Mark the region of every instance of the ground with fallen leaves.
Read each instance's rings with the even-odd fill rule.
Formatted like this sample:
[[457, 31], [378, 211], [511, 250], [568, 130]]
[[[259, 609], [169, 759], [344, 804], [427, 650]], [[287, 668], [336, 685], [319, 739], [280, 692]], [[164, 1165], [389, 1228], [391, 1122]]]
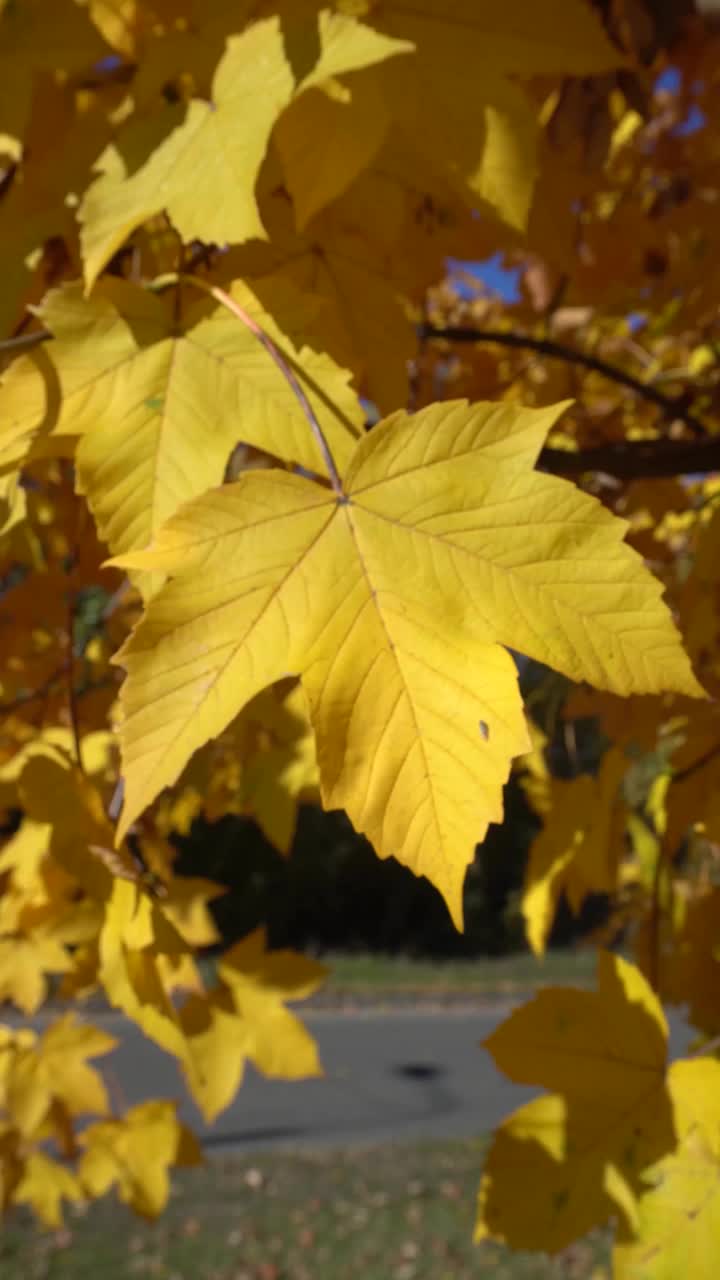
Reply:
[[42, 1233], [23, 1216], [12, 1216], [0, 1237], [0, 1273], [5, 1280], [124, 1280], [127, 1276], [160, 1280], [338, 1280], [464, 1280], [485, 1276], [498, 1280], [608, 1280], [608, 1246], [602, 1235], [577, 1244], [553, 1260], [537, 1255], [512, 1255], [497, 1245], [473, 1246], [471, 1239], [483, 1142], [470, 1141], [375, 1147], [347, 1152], [232, 1156], [178, 1177], [167, 1213], [154, 1225], [143, 1224], [110, 1200], [94, 1204], [86, 1213], [69, 1213], [62, 1233]]

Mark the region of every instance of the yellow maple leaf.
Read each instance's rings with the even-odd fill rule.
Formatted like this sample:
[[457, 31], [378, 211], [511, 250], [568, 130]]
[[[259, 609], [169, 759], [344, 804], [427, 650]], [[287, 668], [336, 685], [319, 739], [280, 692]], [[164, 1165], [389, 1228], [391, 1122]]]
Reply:
[[306, 998], [320, 986], [327, 974], [325, 967], [316, 961], [291, 951], [266, 952], [265, 930], [260, 928], [225, 952], [218, 964], [218, 976], [231, 993], [233, 1003], [246, 1028], [245, 1054], [264, 1075], [291, 1079], [322, 1074], [316, 1044], [301, 1022], [285, 1006], [286, 1002]]
[[[3, 109], [9, 105], [30, 112], [12, 181], [4, 187], [0, 210], [0, 235], [4, 253], [3, 288], [0, 298], [0, 333], [3, 337], [13, 332], [26, 313], [26, 304], [39, 302], [48, 285], [53, 251], [74, 241], [76, 232], [72, 193], [85, 188], [91, 164], [107, 141], [111, 126], [99, 100], [80, 112], [72, 84], [60, 69], [32, 76], [21, 57], [16, 61], [5, 42], [5, 14], [0, 20], [0, 82], [4, 86], [0, 108], [0, 142], [3, 152], [9, 149], [2, 122]], [[33, 14], [34, 35], [28, 34], [40, 56], [62, 58], [61, 38], [53, 31], [55, 15], [66, 15], [68, 36], [73, 30], [73, 14], [80, 15], [80, 6], [73, 0], [58, 0], [51, 17], [43, 7], [41, 17], [35, 0], [28, 4], [10, 6], [15, 14]], [[20, 97], [16, 99], [11, 84], [18, 71], [21, 89]], [[14, 66], [8, 77], [8, 61]]]
[[529, 212], [536, 171], [536, 119], [532, 103], [508, 77], [554, 73], [583, 74], [609, 70], [623, 61], [590, 8], [583, 0], [554, 0], [539, 7], [533, 0], [512, 0], [508, 7], [496, 8], [469, 0], [423, 0], [411, 5], [404, 0], [391, 0], [378, 11], [376, 20], [381, 30], [413, 41], [416, 56], [394, 63], [386, 87], [410, 148], [422, 152], [475, 206], [479, 198], [514, 227], [523, 230]]
[[250, 1060], [260, 1072], [273, 1078], [296, 1079], [322, 1075], [316, 1043], [303, 1025], [284, 1005], [289, 1001], [303, 999], [317, 989], [327, 973], [322, 965], [291, 951], [266, 952], [265, 931], [260, 928], [225, 953], [218, 966], [219, 983], [206, 995], [194, 994], [181, 1006], [180, 1019], [186, 1042], [186, 1053], [182, 1066], [191, 1093], [207, 1122], [211, 1122], [231, 1103], [241, 1083], [246, 1060]]
[[675, 1280], [684, 1273], [696, 1280], [715, 1280], [720, 1248], [720, 1063], [709, 1057], [675, 1062], [670, 1069], [668, 1085], [674, 1103], [678, 1148], [651, 1167], [642, 1178], [646, 1188], [639, 1199], [635, 1239], [625, 1230], [613, 1253], [613, 1274], [616, 1280]]
[[334, 77], [367, 66], [412, 48], [406, 41], [382, 34], [351, 17], [323, 10], [309, 18], [299, 13], [263, 18], [229, 39], [213, 80], [210, 100], [191, 100], [185, 120], [153, 151], [148, 161], [131, 175], [126, 174], [117, 148], [99, 158], [99, 177], [86, 194], [80, 211], [86, 282], [90, 287], [107, 261], [134, 229], [165, 208], [185, 242], [198, 238], [222, 244], [266, 237], [255, 196], [255, 185], [275, 122], [294, 97]]
[[99, 976], [111, 1005], [118, 1008], [139, 1025], [149, 1038], [182, 1061], [186, 1054], [186, 1043], [177, 1012], [168, 994], [158, 963], [159, 956], [182, 956], [190, 950], [168, 918], [164, 916], [161, 907], [130, 882], [118, 879], [114, 884], [99, 939]]
[[588, 75], [611, 70], [622, 60], [605, 33], [598, 17], [583, 0], [549, 0], [540, 8], [530, 0], [510, 0], [502, 7], [477, 3], [473, 0], [386, 0], [375, 14], [371, 8], [370, 21], [376, 18], [379, 28], [412, 41], [422, 56], [452, 62], [460, 69], [487, 65], [511, 75], [565, 74]]
[[522, 908], [528, 941], [536, 955], [544, 951], [561, 893], [566, 893], [571, 910], [577, 913], [588, 893], [610, 893], [616, 886], [625, 814], [619, 790], [628, 762], [620, 750], [606, 752], [597, 778], [583, 775], [571, 781], [551, 780], [549, 806], [544, 827], [531, 845], [522, 896]]
[[[118, 552], [143, 546], [182, 502], [221, 482], [230, 453], [239, 440], [317, 472], [323, 461], [297, 402], [284, 377], [253, 336], [222, 308], [199, 301], [187, 305], [181, 334], [169, 301], [123, 281], [108, 280], [86, 302], [77, 284], [49, 293], [41, 312], [56, 339], [41, 356], [18, 361], [9, 372], [0, 393], [4, 421], [0, 444], [8, 461], [58, 446], [58, 441], [81, 435], [77, 453], [78, 482], [95, 516], [100, 535]], [[296, 286], [279, 278], [268, 278], [252, 289], [236, 283], [232, 294], [276, 343], [284, 358], [295, 367], [341, 465], [349, 458], [363, 419], [362, 409], [349, 384], [349, 375], [324, 354], [301, 344], [301, 322], [306, 304]], [[47, 399], [60, 391], [59, 411], [49, 415]]]
[[197, 877], [173, 876], [162, 897], [162, 913], [174, 926], [181, 938], [193, 947], [204, 947], [220, 941], [220, 936], [208, 908], [209, 902], [227, 892], [227, 888], [213, 881]]
[[314, 738], [303, 688], [297, 681], [283, 681], [253, 698], [221, 736], [196, 754], [184, 772], [179, 786], [165, 807], [165, 819], [175, 829], [185, 834], [193, 818], [202, 811], [211, 822], [228, 813], [248, 814], [254, 817], [269, 841], [282, 853], [289, 853], [295, 831], [299, 800], [316, 796], [319, 779]]
[[26, 1203], [33, 1209], [42, 1223], [49, 1228], [59, 1228], [64, 1224], [61, 1206], [63, 1199], [79, 1202], [84, 1199], [83, 1190], [76, 1176], [67, 1168], [41, 1151], [33, 1151], [26, 1159], [22, 1175], [11, 1196], [15, 1204]]
[[242, 806], [253, 814], [268, 840], [283, 853], [289, 852], [295, 831], [299, 798], [316, 793], [319, 780], [315, 738], [309, 718], [307, 699], [300, 683], [289, 686], [285, 683], [263, 692], [245, 709], [255, 732], [255, 747], [246, 760], [241, 783]]
[[218, 987], [207, 995], [192, 994], [181, 1007], [180, 1015], [187, 1046], [186, 1055], [182, 1065], [185, 1078], [194, 1100], [207, 1123], [211, 1123], [233, 1100], [242, 1080], [248, 1047], [248, 1026], [238, 1014], [228, 989]]
[[417, 338], [406, 300], [420, 301], [424, 288], [442, 275], [448, 255], [469, 257], [478, 252], [478, 221], [469, 208], [429, 168], [423, 157], [410, 156], [393, 130], [370, 167], [362, 172], [348, 190], [315, 215], [304, 233], [297, 232], [291, 204], [278, 186], [279, 175], [261, 185], [261, 206], [271, 242], [257, 242], [233, 251], [228, 267], [234, 277], [261, 277], [268, 271], [281, 272], [319, 306], [316, 339], [342, 365], [352, 369], [357, 382], [383, 413], [407, 403], [408, 381], [407, 363], [417, 355]]
[[660, 1003], [638, 969], [621, 959], [600, 951], [597, 993], [549, 987], [516, 1011], [484, 1042], [499, 1067], [516, 1082], [541, 1086], [556, 1091], [518, 1109], [496, 1130], [481, 1180], [475, 1238], [501, 1240], [518, 1249], [540, 1249], [554, 1253], [619, 1212], [632, 1229], [637, 1220], [636, 1198], [643, 1170], [674, 1147], [673, 1107], [666, 1085], [667, 1025]]
[[202, 1163], [202, 1157], [192, 1136], [178, 1121], [173, 1103], [164, 1101], [149, 1101], [130, 1109], [123, 1118], [94, 1124], [87, 1128], [81, 1138], [84, 1149], [79, 1168], [80, 1183], [90, 1196], [101, 1197], [114, 1185], [121, 1200], [146, 1218], [155, 1218], [166, 1205], [170, 1188], [168, 1170], [172, 1165]]
[[219, 982], [208, 992], [194, 991], [179, 1010], [179, 1021], [185, 1040], [181, 1064], [189, 1088], [206, 1121], [210, 1122], [230, 1104], [241, 1083], [246, 1060], [250, 1060], [261, 1072], [274, 1078], [297, 1079], [322, 1074], [315, 1042], [300, 1021], [285, 1006], [286, 1002], [303, 999], [317, 989], [327, 972], [319, 963], [290, 951], [266, 952], [265, 931], [260, 928], [226, 953], [218, 965]]
[[71, 961], [65, 946], [51, 934], [38, 929], [25, 937], [0, 938], [0, 1000], [10, 1000], [25, 1013], [30, 1014], [38, 1009], [47, 996], [46, 974], [66, 973], [71, 967]]
[[346, 809], [356, 827], [367, 834], [381, 856], [394, 855], [438, 886], [459, 924], [464, 871], [489, 823], [502, 818], [502, 791], [513, 757], [529, 749], [514, 665], [505, 644], [575, 677], [623, 692], [671, 688], [701, 695], [656, 581], [622, 539], [625, 525], [572, 485], [531, 470], [545, 435], [563, 407], [534, 411], [459, 401], [387, 419], [358, 444], [339, 495], [297, 474], [255, 472], [188, 505], [164, 527], [151, 549], [119, 560], [125, 567], [162, 570], [172, 577], [116, 660], [126, 667], [120, 730], [127, 787], [121, 834], [162, 788], [174, 782], [194, 750], [219, 733], [260, 689], [293, 671], [302, 677], [317, 742], [323, 804]]
[[333, 93], [331, 81], [298, 97], [281, 116], [275, 130], [274, 139], [279, 151], [287, 187], [293, 197], [297, 227], [302, 230], [314, 215], [349, 187], [370, 163], [381, 147], [391, 122], [391, 116], [384, 90], [384, 77], [378, 69], [373, 67], [344, 79]]
[[55, 1102], [61, 1102], [71, 1116], [106, 1114], [109, 1109], [107, 1094], [101, 1078], [95, 1069], [88, 1064], [87, 1059], [106, 1054], [117, 1046], [116, 1039], [98, 1028], [76, 1021], [75, 1014], [67, 1014], [50, 1024], [36, 1042], [17, 1049], [9, 1066], [6, 1082], [6, 1103], [14, 1122], [25, 1136], [36, 1133]]
[[4, 537], [25, 520], [27, 508], [25, 490], [20, 486], [18, 473], [11, 473], [0, 478], [0, 537]]
[[673, 951], [667, 959], [667, 995], [672, 1001], [687, 1007], [687, 1017], [691, 1025], [708, 1035], [716, 1035], [720, 1030], [720, 953], [718, 949], [718, 940], [720, 925], [720, 889], [712, 885], [697, 887], [684, 904], [679, 920], [674, 921]]
[[[17, 889], [28, 895], [32, 894], [41, 881], [41, 869], [48, 855], [50, 839], [50, 832], [48, 824], [37, 822], [30, 818], [24, 818], [17, 832], [6, 841], [0, 855], [0, 873], [11, 873], [13, 889]], [[0, 924], [0, 933], [4, 932]]]

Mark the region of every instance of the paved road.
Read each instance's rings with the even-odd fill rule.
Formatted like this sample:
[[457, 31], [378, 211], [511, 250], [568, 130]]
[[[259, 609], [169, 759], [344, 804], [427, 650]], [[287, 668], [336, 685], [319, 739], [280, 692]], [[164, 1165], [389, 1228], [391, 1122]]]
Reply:
[[[113, 1069], [105, 1074], [118, 1109], [151, 1097], [177, 1097], [181, 1115], [203, 1140], [208, 1152], [304, 1145], [343, 1145], [381, 1141], [480, 1135], [495, 1126], [506, 1113], [533, 1096], [535, 1091], [513, 1085], [496, 1071], [488, 1054], [478, 1044], [508, 1012], [511, 1005], [497, 1003], [478, 1010], [364, 1012], [360, 1013], [308, 1012], [303, 1018], [319, 1043], [326, 1078], [290, 1083], [264, 1080], [250, 1068], [234, 1103], [211, 1128], [205, 1126], [187, 1095], [174, 1060], [149, 1043], [134, 1026], [115, 1014], [93, 1015], [92, 1021], [109, 1029], [121, 1042], [108, 1063]], [[687, 1035], [679, 1019], [673, 1020], [671, 1043], [675, 1053], [682, 1051]]]

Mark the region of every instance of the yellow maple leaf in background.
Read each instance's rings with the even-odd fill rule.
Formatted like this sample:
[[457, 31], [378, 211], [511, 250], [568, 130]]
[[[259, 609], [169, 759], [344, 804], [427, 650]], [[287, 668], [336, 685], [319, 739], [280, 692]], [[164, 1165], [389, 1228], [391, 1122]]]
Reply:
[[41, 1151], [30, 1152], [26, 1160], [21, 1178], [13, 1193], [13, 1203], [27, 1203], [35, 1212], [42, 1223], [48, 1228], [59, 1228], [64, 1224], [61, 1206], [63, 1198], [77, 1203], [85, 1198], [79, 1180], [69, 1169]]
[[123, 1118], [93, 1124], [86, 1129], [81, 1138], [84, 1149], [79, 1168], [79, 1180], [84, 1189], [95, 1198], [103, 1195], [115, 1184], [120, 1200], [143, 1216], [153, 1219], [164, 1209], [170, 1191], [169, 1168], [175, 1165], [189, 1165], [202, 1163], [202, 1156], [192, 1135], [178, 1121], [174, 1104], [166, 1101], [149, 1101], [130, 1109]]
[[677, 1149], [652, 1166], [643, 1176], [644, 1189], [638, 1201], [637, 1239], [623, 1231], [613, 1253], [613, 1274], [616, 1280], [675, 1280], [683, 1274], [695, 1280], [715, 1280], [720, 1254], [720, 1063], [710, 1058], [674, 1062], [669, 1071], [668, 1086], [673, 1100], [677, 1133]]
[[274, 134], [288, 189], [293, 199], [297, 228], [302, 230], [316, 213], [342, 194], [369, 165], [381, 147], [390, 126], [391, 120], [382, 70], [373, 67], [343, 78], [342, 82], [329, 81], [300, 95], [279, 118]]
[[109, 1109], [107, 1094], [102, 1080], [96, 1070], [88, 1064], [87, 1059], [106, 1054], [116, 1047], [117, 1039], [98, 1028], [76, 1021], [75, 1014], [67, 1014], [50, 1024], [36, 1042], [17, 1048], [9, 1065], [5, 1081], [7, 1105], [14, 1122], [25, 1136], [36, 1133], [55, 1102], [60, 1102], [71, 1116], [106, 1114]]
[[218, 965], [218, 976], [230, 992], [234, 1006], [247, 1028], [246, 1054], [260, 1072], [271, 1077], [298, 1078], [321, 1074], [316, 1045], [300, 1021], [284, 1007], [286, 1002], [303, 999], [317, 990], [327, 975], [326, 967], [312, 959], [290, 951], [266, 952], [265, 930], [260, 928], [224, 953]]
[[44, 1001], [47, 995], [47, 974], [59, 974], [67, 972], [72, 966], [68, 952], [60, 939], [54, 937], [52, 933], [37, 929], [27, 937], [0, 938], [0, 1000], [10, 1000], [26, 1014], [34, 1013]]
[[212, 822], [229, 813], [248, 814], [253, 816], [269, 841], [283, 854], [289, 853], [295, 831], [300, 799], [316, 797], [319, 778], [314, 738], [305, 695], [300, 682], [282, 681], [257, 695], [219, 737], [196, 754], [184, 772], [178, 786], [162, 805], [163, 819], [172, 829], [187, 833], [194, 818], [201, 812]]
[[19, 478], [17, 474], [11, 474], [0, 477], [0, 537], [9, 533], [26, 518], [27, 508], [25, 491], [19, 484]]
[[186, 1051], [182, 1066], [187, 1085], [197, 1106], [207, 1123], [212, 1123], [231, 1103], [242, 1081], [247, 1054], [248, 1038], [247, 1028], [238, 1016], [229, 993], [224, 987], [217, 987], [205, 995], [191, 994], [181, 1008], [180, 1016], [186, 1041]]
[[165, 209], [185, 242], [197, 238], [222, 244], [266, 237], [255, 195], [255, 185], [275, 122], [294, 97], [339, 74], [359, 69], [411, 49], [405, 40], [385, 36], [351, 17], [324, 10], [308, 18], [298, 12], [259, 20], [230, 38], [214, 75], [211, 101], [192, 100], [185, 119], [134, 173], [126, 173], [121, 153], [114, 145], [98, 161], [99, 178], [88, 189], [80, 211], [86, 284], [90, 287], [112, 254], [133, 230], [153, 215]]
[[637, 1225], [636, 1199], [644, 1169], [674, 1147], [675, 1137], [672, 1100], [666, 1086], [667, 1024], [660, 1003], [638, 970], [620, 958], [599, 952], [597, 993], [551, 987], [517, 1010], [484, 1042], [500, 1069], [517, 1083], [537, 1085], [555, 1091], [516, 1110], [495, 1132], [481, 1180], [475, 1239], [498, 1239], [517, 1249], [539, 1249], [553, 1253], [619, 1213], [632, 1229]]
[[164, 890], [162, 901], [162, 913], [176, 929], [181, 938], [193, 947], [205, 947], [220, 941], [220, 935], [208, 908], [208, 903], [228, 891], [226, 887], [210, 880], [199, 877], [174, 876]]
[[160, 956], [182, 956], [192, 950], [163, 913], [160, 904], [154, 902], [132, 883], [117, 879], [114, 884], [99, 939], [99, 976], [111, 1005], [120, 1009], [141, 1027], [148, 1037], [168, 1052], [182, 1060], [186, 1051], [185, 1041], [176, 1010], [164, 985], [157, 961]]
[[188, 1047], [183, 1067], [186, 1081], [206, 1121], [211, 1122], [230, 1104], [242, 1080], [246, 1060], [267, 1076], [296, 1079], [322, 1075], [316, 1044], [298, 1018], [284, 1007], [287, 1002], [306, 998], [318, 988], [326, 976], [326, 968], [317, 962], [290, 951], [267, 952], [265, 931], [260, 928], [225, 953], [217, 966], [219, 981], [205, 996], [190, 996], [179, 1012]]
[[387, 90], [408, 148], [429, 160], [475, 208], [481, 200], [517, 230], [526, 225], [535, 182], [537, 121], [534, 104], [509, 77], [562, 73], [587, 74], [610, 70], [623, 60], [610, 43], [599, 20], [583, 0], [552, 0], [540, 6], [530, 0], [512, 0], [502, 8], [472, 0], [424, 0], [411, 4], [404, 0], [390, 0], [373, 15], [382, 31], [412, 40], [416, 56], [395, 63], [386, 78]]
[[384, 857], [393, 854], [438, 886], [459, 925], [464, 871], [489, 822], [502, 818], [502, 791], [512, 760], [529, 746], [513, 663], [503, 644], [519, 650], [571, 676], [622, 692], [674, 689], [700, 694], [657, 583], [622, 539], [625, 526], [573, 485], [532, 471], [545, 434], [564, 406], [537, 411], [449, 402], [411, 416], [396, 413], [358, 444], [339, 496], [302, 476], [256, 472], [183, 508], [162, 530], [152, 548], [118, 561], [129, 568], [162, 570], [173, 578], [151, 604], [141, 624], [117, 657], [129, 672], [123, 689], [120, 731], [127, 790], [120, 835], [165, 785], [173, 783], [194, 750], [219, 733], [259, 690], [292, 671], [301, 675], [316, 736], [323, 804], [343, 808]]
[[627, 768], [627, 758], [616, 748], [606, 753], [597, 778], [585, 774], [571, 781], [552, 779], [549, 784], [548, 807], [545, 825], [531, 845], [522, 896], [522, 908], [528, 941], [536, 955], [544, 951], [561, 894], [565, 893], [572, 910], [577, 913], [588, 893], [609, 893], [615, 890], [625, 818], [625, 810], [619, 790]]

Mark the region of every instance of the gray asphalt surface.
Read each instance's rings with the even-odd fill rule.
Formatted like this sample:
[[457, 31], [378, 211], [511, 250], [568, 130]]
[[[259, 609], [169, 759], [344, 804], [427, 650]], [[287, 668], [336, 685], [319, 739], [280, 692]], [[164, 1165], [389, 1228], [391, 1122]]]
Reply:
[[[186, 1094], [184, 1082], [174, 1060], [147, 1041], [136, 1027], [115, 1013], [94, 1014], [88, 1019], [115, 1035], [121, 1043], [111, 1057], [99, 1062], [117, 1110], [152, 1097], [177, 1098], [180, 1114], [202, 1140], [208, 1153], [302, 1145], [333, 1146], [426, 1138], [470, 1137], [487, 1133], [511, 1110], [533, 1096], [537, 1091], [513, 1085], [497, 1072], [489, 1055], [479, 1043], [513, 1007], [507, 1001], [469, 1010], [398, 1009], [387, 1012], [308, 1011], [303, 1018], [318, 1042], [326, 1078], [289, 1083], [264, 1079], [250, 1068], [233, 1104], [208, 1128]], [[683, 1051], [688, 1037], [680, 1018], [671, 1018], [671, 1048], [675, 1055]]]
[[[318, 1042], [325, 1078], [294, 1082], [266, 1080], [250, 1068], [235, 1101], [210, 1129], [205, 1126], [190, 1100], [183, 1098], [180, 1111], [209, 1150], [264, 1148], [302, 1144], [342, 1145], [409, 1138], [469, 1136], [487, 1131], [509, 1110], [532, 1095], [501, 1077], [478, 1042], [490, 1033], [508, 1007], [482, 1011], [358, 1013], [313, 1012], [303, 1019]], [[155, 1095], [181, 1095], [183, 1086], [172, 1061], [143, 1042], [141, 1034], [124, 1024], [121, 1047], [113, 1056], [113, 1066], [129, 1103]]]

